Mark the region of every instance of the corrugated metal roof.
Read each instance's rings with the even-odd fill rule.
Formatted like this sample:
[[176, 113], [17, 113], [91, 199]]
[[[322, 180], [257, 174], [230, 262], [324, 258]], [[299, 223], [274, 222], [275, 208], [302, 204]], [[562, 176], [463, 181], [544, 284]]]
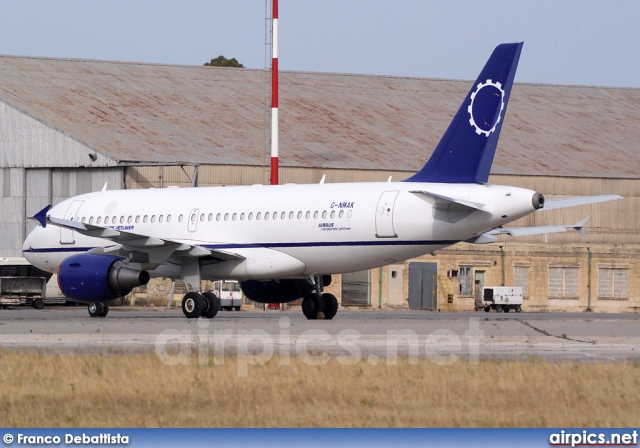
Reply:
[[[262, 70], [219, 68], [5, 56], [0, 56], [0, 100], [59, 130], [121, 164], [182, 163], [261, 165], [268, 163], [268, 75]], [[282, 166], [354, 169], [418, 170], [432, 151], [471, 86], [472, 81], [460, 81], [336, 74], [285, 72], [280, 75], [280, 153]], [[515, 84], [492, 171], [497, 174], [546, 175], [640, 178], [640, 89]]]

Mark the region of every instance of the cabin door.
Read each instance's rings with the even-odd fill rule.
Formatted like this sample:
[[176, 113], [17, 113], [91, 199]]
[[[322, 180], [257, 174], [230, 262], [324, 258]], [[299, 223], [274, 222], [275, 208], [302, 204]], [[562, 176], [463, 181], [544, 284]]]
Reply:
[[396, 199], [399, 192], [397, 191], [386, 191], [388, 192], [383, 192], [378, 202], [376, 213], [376, 238], [397, 238], [397, 235], [394, 230], [393, 221], [393, 212]]
[[[77, 201], [73, 201], [68, 208], [63, 219], [72, 221], [75, 220], [78, 211], [80, 207], [84, 202], [79, 200]], [[64, 228], [60, 228], [60, 244], [75, 244], [75, 232], [72, 230]]]

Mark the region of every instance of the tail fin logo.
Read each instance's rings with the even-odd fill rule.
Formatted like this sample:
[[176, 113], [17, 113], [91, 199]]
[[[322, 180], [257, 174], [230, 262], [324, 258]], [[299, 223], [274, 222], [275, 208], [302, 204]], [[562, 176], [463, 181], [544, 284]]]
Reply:
[[504, 91], [500, 82], [493, 82], [490, 78], [484, 83], [479, 83], [476, 89], [470, 96], [471, 101], [467, 109], [470, 117], [469, 124], [475, 128], [476, 135], [484, 134], [487, 137], [494, 132], [497, 126], [500, 122], [505, 105], [504, 102]]

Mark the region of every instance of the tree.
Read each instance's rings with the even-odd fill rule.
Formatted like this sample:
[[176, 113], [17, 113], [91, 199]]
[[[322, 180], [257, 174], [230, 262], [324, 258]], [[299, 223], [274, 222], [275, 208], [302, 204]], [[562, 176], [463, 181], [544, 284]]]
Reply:
[[204, 63], [204, 66], [232, 67], [242, 68], [245, 67], [234, 58], [228, 59], [221, 55], [214, 59], [209, 62]]

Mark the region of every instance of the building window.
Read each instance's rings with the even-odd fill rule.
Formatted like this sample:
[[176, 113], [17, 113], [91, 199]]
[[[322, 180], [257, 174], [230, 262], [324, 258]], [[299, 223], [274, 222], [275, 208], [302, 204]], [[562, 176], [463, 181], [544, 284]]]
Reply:
[[529, 267], [527, 266], [516, 266], [514, 269], [514, 287], [521, 287], [522, 291], [523, 297], [529, 297], [528, 291], [528, 287]]
[[469, 296], [473, 294], [473, 285], [472, 266], [460, 266], [459, 271], [458, 277], [459, 281], [459, 294]]
[[598, 297], [602, 298], [627, 299], [627, 268], [598, 268]]
[[578, 291], [579, 267], [550, 267], [548, 277], [548, 298], [578, 298]]

